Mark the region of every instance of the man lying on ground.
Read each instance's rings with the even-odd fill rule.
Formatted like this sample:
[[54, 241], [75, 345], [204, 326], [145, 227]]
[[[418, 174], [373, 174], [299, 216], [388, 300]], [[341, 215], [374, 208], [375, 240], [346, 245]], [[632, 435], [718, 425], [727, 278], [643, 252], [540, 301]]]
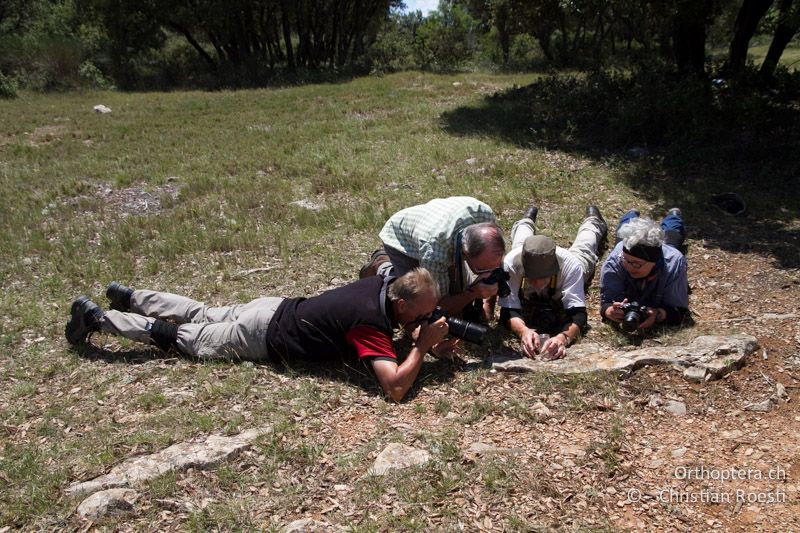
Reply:
[[[267, 362], [290, 362], [298, 359], [329, 361], [338, 359], [360, 361], [370, 368], [386, 394], [399, 402], [415, 382], [426, 352], [449, 356], [456, 344], [457, 340], [443, 340], [449, 331], [445, 318], [427, 323], [440, 297], [436, 282], [427, 270], [419, 268], [398, 277], [372, 276], [310, 298], [259, 298], [249, 303], [224, 307], [210, 307], [189, 298], [169, 293], [132, 289], [112, 281], [106, 290], [111, 310], [105, 311], [83, 295], [72, 302], [71, 317], [65, 328], [66, 339], [73, 345], [85, 342], [90, 333], [100, 331], [155, 345], [165, 351], [174, 350], [186, 356]], [[400, 328], [415, 336], [415, 344], [403, 361], [399, 361], [393, 346], [393, 330]]]

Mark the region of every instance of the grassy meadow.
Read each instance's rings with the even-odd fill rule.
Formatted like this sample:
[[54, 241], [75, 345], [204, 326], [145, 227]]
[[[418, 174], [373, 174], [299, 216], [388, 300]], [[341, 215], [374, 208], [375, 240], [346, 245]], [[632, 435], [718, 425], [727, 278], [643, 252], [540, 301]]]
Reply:
[[[136, 516], [101, 526], [108, 529], [279, 530], [292, 520], [324, 510], [327, 517], [354, 531], [474, 529], [471, 506], [488, 506], [500, 513], [482, 527], [524, 532], [549, 525], [524, 506], [535, 495], [559, 496], [537, 465], [504, 458], [468, 463], [460, 459], [470, 435], [493, 417], [533, 442], [544, 425], [530, 407], [556, 390], [577, 426], [593, 427], [584, 467], [600, 480], [619, 466], [620, 414], [587, 407], [621, 394], [613, 377], [496, 376], [484, 370], [465, 372], [428, 361], [409, 400], [397, 406], [383, 400], [376, 387], [337, 370], [298, 372], [268, 367], [161, 358], [156, 351], [108, 336], [94, 335], [91, 349], [71, 351], [62, 335], [72, 299], [84, 293], [106, 308], [105, 285], [114, 279], [131, 286], [182, 293], [215, 305], [259, 297], [312, 295], [357, 278], [358, 269], [378, 243], [377, 232], [393, 211], [437, 197], [471, 194], [492, 206], [506, 231], [533, 200], [539, 205], [542, 230], [562, 244], [569, 243], [589, 203], [598, 204], [611, 225], [631, 205], [658, 216], [675, 201], [696, 200], [682, 207], [697, 221], [715, 219], [699, 195], [673, 194], [671, 167], [630, 157], [627, 149], [567, 149], [518, 140], [536, 138], [537, 131], [525, 131], [512, 142], [490, 122], [459, 123], [472, 115], [452, 114], [459, 109], [487, 109], [512, 119], [516, 109], [497, 95], [537, 80], [535, 75], [464, 74], [449, 76], [407, 73], [320, 85], [231, 92], [29, 94], [0, 104], [0, 404], [0, 528], [79, 529], [85, 524], [73, 514], [78, 501], [63, 495], [68, 484], [100, 475], [125, 458], [199, 436], [270, 426], [275, 430], [242, 457], [213, 471], [164, 475], [144, 489]], [[389, 442], [410, 440], [433, 451], [433, 464], [386, 480], [363, 475], [374, 456]], [[754, 211], [768, 213], [784, 231], [796, 231], [795, 197], [778, 205], [754, 202]], [[609, 526], [601, 519], [576, 509], [575, 525], [598, 530]], [[332, 486], [348, 485], [348, 494], [331, 497]], [[498, 332], [492, 346], [514, 342]], [[96, 103], [112, 108], [108, 115], [93, 112]], [[574, 131], [566, 128], [562, 136], [567, 147]], [[589, 292], [596, 315], [597, 286]], [[598, 335], [613, 336], [594, 321]], [[724, 229], [732, 234], [741, 229], [737, 222]]]

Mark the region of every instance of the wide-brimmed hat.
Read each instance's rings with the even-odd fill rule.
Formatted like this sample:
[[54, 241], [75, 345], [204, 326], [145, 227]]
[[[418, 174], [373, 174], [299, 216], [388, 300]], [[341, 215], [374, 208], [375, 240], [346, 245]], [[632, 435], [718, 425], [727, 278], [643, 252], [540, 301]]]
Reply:
[[551, 277], [559, 272], [559, 265], [556, 254], [556, 245], [554, 241], [546, 236], [535, 235], [529, 237], [524, 241], [521, 256], [521, 261], [524, 272], [524, 276], [529, 279], [538, 279]]

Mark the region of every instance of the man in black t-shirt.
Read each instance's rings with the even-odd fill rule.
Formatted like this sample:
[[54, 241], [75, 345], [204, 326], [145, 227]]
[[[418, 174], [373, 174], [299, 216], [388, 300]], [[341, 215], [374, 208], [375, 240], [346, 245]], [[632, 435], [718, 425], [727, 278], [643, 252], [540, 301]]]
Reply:
[[[395, 401], [400, 401], [415, 381], [425, 354], [430, 351], [443, 355], [450, 354], [457, 344], [455, 340], [443, 341], [449, 330], [444, 318], [429, 324], [428, 320], [440, 296], [436, 282], [427, 270], [419, 268], [397, 278], [369, 277], [310, 298], [259, 298], [249, 303], [225, 307], [210, 307], [189, 298], [169, 293], [146, 290], [134, 290], [114, 282], [106, 288], [111, 310], [105, 312], [83, 295], [72, 303], [71, 318], [65, 329], [66, 338], [73, 345], [83, 342], [91, 332], [102, 331], [156, 345], [166, 351], [173, 349], [187, 356], [264, 361], [290, 361], [297, 358], [323, 360], [355, 356], [371, 366], [383, 390]], [[416, 336], [415, 345], [403, 361], [399, 362], [392, 343], [393, 329], [402, 328]]]

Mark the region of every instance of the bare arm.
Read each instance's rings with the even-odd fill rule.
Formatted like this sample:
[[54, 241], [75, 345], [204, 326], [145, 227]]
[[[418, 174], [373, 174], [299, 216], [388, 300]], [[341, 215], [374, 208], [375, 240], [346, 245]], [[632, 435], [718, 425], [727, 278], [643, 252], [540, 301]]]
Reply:
[[416, 343], [400, 366], [395, 361], [383, 360], [372, 361], [373, 369], [379, 382], [385, 393], [395, 401], [400, 402], [414, 383], [421, 367], [425, 355], [431, 348], [442, 340], [448, 334], [448, 328], [446, 320], [442, 318], [431, 324], [422, 324]]

